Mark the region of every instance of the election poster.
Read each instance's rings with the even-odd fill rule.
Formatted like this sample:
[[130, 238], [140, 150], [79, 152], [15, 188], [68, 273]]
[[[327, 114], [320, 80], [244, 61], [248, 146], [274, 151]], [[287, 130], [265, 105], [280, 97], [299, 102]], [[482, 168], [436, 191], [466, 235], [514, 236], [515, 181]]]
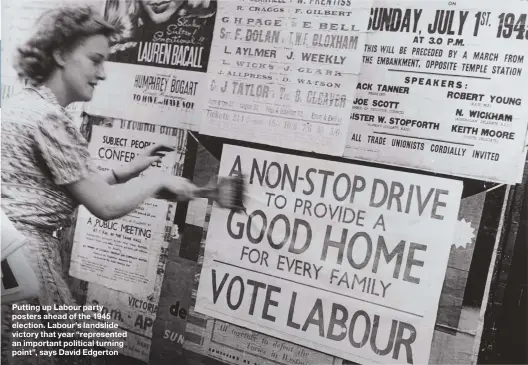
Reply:
[[261, 2], [229, 1], [219, 3], [217, 21], [211, 53], [211, 62], [208, 72], [209, 85], [200, 133], [287, 148], [341, 156], [344, 150], [352, 101], [360, 70], [371, 0], [338, 0], [324, 3], [332, 6], [325, 6], [318, 0]]
[[203, 232], [200, 248], [199, 265], [197, 273], [194, 278], [193, 288], [185, 333], [184, 348], [192, 354], [210, 357], [232, 365], [245, 365], [249, 364], [270, 365], [287, 365], [291, 364], [306, 365], [318, 365], [322, 364], [335, 365], [342, 365], [342, 359], [325, 354], [316, 349], [312, 349], [289, 342], [285, 339], [276, 338], [213, 318], [196, 312], [195, 309], [197, 290], [200, 280], [200, 271], [204, 255], [205, 239], [211, 215], [212, 206], [208, 205], [205, 211], [199, 207], [194, 207], [194, 214], [198, 216], [203, 213], [203, 218], [200, 222]]
[[[167, 356], [176, 355], [179, 348], [179, 342], [183, 342], [183, 347], [187, 358], [206, 356], [220, 361], [225, 364], [240, 365], [254, 364], [265, 365], [286, 365], [290, 364], [317, 365], [323, 364], [336, 365], [341, 365], [342, 360], [320, 352], [316, 349], [311, 349], [291, 343], [284, 339], [279, 339], [234, 325], [197, 313], [194, 309], [201, 268], [202, 267], [206, 233], [209, 225], [212, 207], [206, 199], [190, 202], [185, 221], [185, 228], [178, 254], [180, 258], [189, 258], [197, 261], [192, 278], [186, 278], [192, 285], [192, 294], [189, 301], [183, 301], [187, 312], [184, 336], [176, 334], [177, 330], [171, 329], [170, 335], [166, 330], [161, 345], [167, 345], [169, 339], [175, 342]], [[209, 152], [204, 146], [200, 145], [196, 160], [196, 168], [193, 180], [206, 182], [217, 173], [219, 165], [219, 158]], [[152, 361], [160, 359], [162, 355], [156, 352], [153, 341]], [[163, 319], [161, 311], [155, 324], [154, 334], [159, 320]], [[181, 298], [181, 294], [173, 294], [172, 298]], [[178, 324], [178, 318], [174, 318], [171, 323]], [[187, 286], [180, 284], [180, 288]], [[177, 262], [182, 261], [178, 257]], [[277, 356], [271, 354], [276, 352]], [[222, 332], [217, 331], [221, 328]]]
[[[500, 220], [502, 208], [507, 195], [504, 186], [488, 182], [464, 179], [462, 196], [445, 277], [440, 298], [429, 364], [458, 364], [469, 363], [474, 342], [473, 338], [466, 335], [453, 333], [453, 329], [458, 328], [471, 331], [478, 329], [478, 316], [472, 316], [480, 309], [481, 302], [469, 304], [467, 296], [470, 291], [478, 298], [478, 293], [484, 291], [487, 273], [491, 262], [492, 249], [500, 234], [496, 227]], [[197, 313], [193, 310], [196, 297], [194, 289], [193, 302], [189, 310], [184, 346], [187, 358], [194, 357], [199, 361], [204, 356], [210, 357], [227, 364], [239, 365], [254, 364], [292, 364], [309, 364], [311, 359], [317, 359], [311, 364], [335, 364], [331, 356], [321, 359], [318, 352], [283, 340], [282, 348], [287, 349], [289, 354], [298, 354], [298, 356], [287, 356], [282, 362], [282, 350], [278, 358], [270, 360], [269, 351], [259, 352], [249, 350], [248, 341], [237, 348], [228, 345], [230, 341], [216, 342], [213, 330], [217, 330], [227, 322]], [[211, 171], [210, 164], [202, 158], [197, 158], [197, 167], [200, 171], [200, 179], [195, 173], [193, 181], [200, 180], [204, 185], [211, 176], [201, 176], [204, 171]], [[204, 213], [201, 208], [197, 212], [189, 208], [187, 219], [191, 216], [196, 217], [196, 223], [205, 228], [209, 221], [210, 213]], [[247, 331], [255, 338], [264, 338], [271, 344], [276, 338], [254, 331]], [[215, 151], [212, 144], [206, 142], [205, 146], [220, 162], [221, 150]], [[242, 331], [243, 327], [227, 324], [238, 331], [228, 330], [231, 336]], [[199, 156], [211, 154], [204, 150]], [[198, 288], [199, 275], [194, 284]], [[202, 262], [203, 250], [198, 261]], [[188, 225], [185, 229], [185, 237], [189, 228]], [[219, 168], [215, 167], [211, 169], [216, 172]], [[453, 350], [446, 351], [446, 347]]]
[[462, 182], [446, 179], [224, 145], [219, 176], [244, 175], [248, 185], [246, 209], [242, 214], [213, 207], [208, 230], [203, 265], [197, 295], [195, 311], [226, 322], [279, 338], [287, 338], [294, 343], [358, 363], [428, 363], [440, 296], [456, 226], [462, 190]]
[[370, 11], [362, 65], [351, 117], [345, 157], [510, 184], [520, 183], [526, 155], [528, 109], [524, 91], [528, 82], [526, 66], [528, 31], [526, 27], [528, 2], [515, 0], [508, 2], [464, 0], [456, 1], [400, 1], [376, 0]]
[[102, 82], [98, 86], [93, 99], [87, 106], [87, 111], [92, 114], [103, 115], [185, 129], [198, 130], [203, 95], [206, 91], [206, 75], [209, 65], [209, 56], [215, 23], [217, 2], [208, 0], [129, 1], [105, 0], [102, 10], [107, 20], [119, 29], [119, 33], [112, 45], [109, 60], [106, 65], [106, 80]]
[[[69, 275], [86, 281], [100, 284], [104, 286], [140, 297], [153, 294], [158, 262], [162, 248], [167, 246], [167, 233], [172, 227], [175, 211], [174, 204], [159, 199], [149, 198], [133, 212], [116, 220], [105, 221], [94, 216], [83, 206], [79, 208]], [[155, 127], [156, 133], [149, 133], [144, 130], [122, 129], [115, 122], [115, 128], [93, 126], [89, 148], [91, 154], [94, 158], [99, 169], [105, 171], [130, 162], [151, 144], [164, 142], [175, 147], [174, 151], [166, 154], [164, 158], [146, 170], [143, 174], [155, 173], [157, 168], [173, 173], [183, 159], [186, 138], [183, 130], [169, 128]]]

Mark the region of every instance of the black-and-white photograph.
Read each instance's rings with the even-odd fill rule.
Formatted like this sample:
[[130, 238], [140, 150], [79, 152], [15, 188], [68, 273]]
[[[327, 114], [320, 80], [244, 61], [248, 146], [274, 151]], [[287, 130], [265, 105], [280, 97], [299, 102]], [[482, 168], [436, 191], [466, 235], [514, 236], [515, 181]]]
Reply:
[[526, 56], [528, 2], [521, 0], [498, 4], [492, 0], [425, 1], [349, 0], [1, 0], [1, 68], [1, 363], [9, 365], [206, 365], [527, 364], [528, 126]]

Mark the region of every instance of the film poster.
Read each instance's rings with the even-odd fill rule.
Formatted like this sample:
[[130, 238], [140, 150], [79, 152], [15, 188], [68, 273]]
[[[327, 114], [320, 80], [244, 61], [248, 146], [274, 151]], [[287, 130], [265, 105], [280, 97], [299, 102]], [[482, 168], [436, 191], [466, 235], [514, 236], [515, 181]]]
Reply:
[[87, 106], [87, 112], [96, 115], [102, 115], [184, 129], [198, 130], [201, 105], [206, 87], [206, 74], [209, 64], [209, 57], [216, 15], [217, 2], [208, 0], [192, 1], [179, 0], [157, 1], [130, 1], [106, 0], [103, 7], [105, 18], [111, 23], [117, 25], [120, 31], [112, 45], [109, 60], [106, 64], [106, 80], [102, 82], [98, 86], [93, 99]]
[[528, 110], [525, 89], [528, 82], [528, 72], [525, 68], [528, 54], [527, 1], [500, 2], [467, 0], [454, 1], [398, 1], [376, 0], [370, 11], [360, 77], [357, 84], [345, 154], [346, 157], [510, 184], [520, 183], [526, 154]]
[[428, 363], [440, 296], [456, 227], [463, 184], [458, 181], [230, 146], [225, 145], [223, 150], [219, 176], [245, 175], [248, 185], [248, 200], [244, 214], [213, 207], [197, 297], [195, 311], [240, 326], [278, 338], [288, 338], [294, 343], [358, 363]]

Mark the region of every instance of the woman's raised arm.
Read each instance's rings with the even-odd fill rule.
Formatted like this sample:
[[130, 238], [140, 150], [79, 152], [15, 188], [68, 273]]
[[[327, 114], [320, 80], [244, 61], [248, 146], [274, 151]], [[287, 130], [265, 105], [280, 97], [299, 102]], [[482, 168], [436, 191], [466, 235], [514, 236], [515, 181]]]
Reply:
[[156, 144], [148, 147], [130, 163], [106, 174], [100, 174], [91, 160], [85, 140], [72, 124], [70, 120], [58, 113], [50, 113], [39, 122], [34, 134], [36, 144], [55, 184], [65, 186], [75, 199], [92, 213], [100, 219], [109, 220], [121, 217], [133, 211], [148, 198], [164, 191], [180, 200], [189, 200], [197, 187], [186, 179], [170, 175], [161, 171], [152, 175], [136, 177], [153, 163], [158, 162], [164, 152], [169, 152], [175, 149], [164, 144]]
[[94, 175], [65, 186], [80, 204], [84, 205], [92, 214], [101, 219], [106, 220], [116, 219], [126, 215], [133, 211], [147, 199], [156, 195], [163, 191], [167, 192], [177, 200], [182, 201], [192, 199], [197, 187], [188, 180], [184, 178], [173, 176], [161, 173], [132, 179], [125, 183], [121, 184], [109, 185], [100, 175]]

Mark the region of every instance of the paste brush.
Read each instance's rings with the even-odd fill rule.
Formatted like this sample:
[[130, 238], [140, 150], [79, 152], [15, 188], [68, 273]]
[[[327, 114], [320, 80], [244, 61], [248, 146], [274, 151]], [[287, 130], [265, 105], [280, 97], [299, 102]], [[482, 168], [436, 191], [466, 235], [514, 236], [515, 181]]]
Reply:
[[194, 198], [206, 198], [211, 199], [217, 203], [221, 208], [234, 210], [237, 212], [245, 212], [244, 202], [246, 193], [246, 182], [242, 176], [234, 176], [230, 177], [219, 177], [216, 179], [212, 179], [210, 183], [206, 186], [201, 188], [194, 192]]

